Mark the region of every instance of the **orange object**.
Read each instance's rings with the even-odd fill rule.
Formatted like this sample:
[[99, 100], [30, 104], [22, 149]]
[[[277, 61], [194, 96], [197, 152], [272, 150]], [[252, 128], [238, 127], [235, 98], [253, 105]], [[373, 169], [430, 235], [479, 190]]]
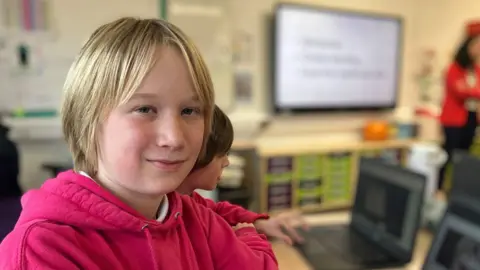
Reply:
[[363, 134], [364, 140], [369, 141], [379, 141], [386, 140], [389, 138], [390, 132], [390, 126], [388, 122], [384, 121], [377, 120], [374, 120], [367, 122], [363, 130]]

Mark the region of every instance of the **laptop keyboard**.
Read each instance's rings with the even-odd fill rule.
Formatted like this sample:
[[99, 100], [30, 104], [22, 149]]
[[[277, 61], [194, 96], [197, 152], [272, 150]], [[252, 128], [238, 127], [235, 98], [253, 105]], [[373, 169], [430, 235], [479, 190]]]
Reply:
[[307, 241], [306, 241], [302, 248], [310, 254], [323, 254], [327, 251], [326, 246], [321, 243], [321, 242], [314, 238], [311, 238]]
[[387, 260], [388, 258], [380, 252], [373, 246], [356, 234], [344, 228], [334, 229], [335, 228], [329, 229], [322, 228], [318, 230], [312, 227], [312, 231], [306, 232], [302, 232], [302, 236], [308, 239], [304, 245], [304, 249], [309, 251], [309, 253], [324, 253], [328, 251], [353, 263], [381, 262]]

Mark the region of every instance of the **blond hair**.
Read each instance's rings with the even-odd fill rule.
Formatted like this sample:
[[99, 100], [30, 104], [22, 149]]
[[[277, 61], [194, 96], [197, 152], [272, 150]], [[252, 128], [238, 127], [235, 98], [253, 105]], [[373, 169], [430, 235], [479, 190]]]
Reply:
[[210, 134], [214, 103], [213, 85], [206, 65], [198, 50], [192, 42], [179, 28], [168, 22], [158, 19], [141, 19], [129, 17], [125, 17], [103, 25], [94, 32], [83, 46], [68, 73], [64, 87], [64, 97], [62, 107], [62, 121], [64, 135], [72, 153], [75, 170], [80, 171], [93, 175], [97, 172], [99, 151], [98, 142], [98, 128], [111, 111], [117, 106], [129, 100], [153, 66], [156, 60], [155, 53], [159, 46], [173, 46], [181, 52], [187, 64], [193, 83], [195, 91], [204, 107], [205, 126], [204, 133], [204, 139], [200, 156], [204, 155], [206, 143]]

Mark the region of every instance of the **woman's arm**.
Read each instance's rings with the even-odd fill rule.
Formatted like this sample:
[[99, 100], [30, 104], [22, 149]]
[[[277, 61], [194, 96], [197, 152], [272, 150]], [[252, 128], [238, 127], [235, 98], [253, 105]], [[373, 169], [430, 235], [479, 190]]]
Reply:
[[480, 78], [477, 78], [476, 86], [470, 87], [466, 80], [465, 71], [456, 65], [452, 65], [449, 69], [446, 76], [446, 83], [447, 91], [449, 91], [459, 98], [464, 99], [471, 98], [480, 99], [480, 89], [479, 84]]

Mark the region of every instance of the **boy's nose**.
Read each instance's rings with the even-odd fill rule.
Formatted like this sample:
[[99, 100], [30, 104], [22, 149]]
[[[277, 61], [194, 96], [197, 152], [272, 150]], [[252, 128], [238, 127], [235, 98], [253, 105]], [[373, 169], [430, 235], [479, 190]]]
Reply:
[[181, 120], [176, 117], [168, 117], [171, 119], [164, 119], [163, 123], [160, 125], [159, 129], [158, 146], [165, 147], [175, 149], [182, 149], [185, 145], [185, 137], [183, 123], [182, 125]]
[[223, 168], [227, 167], [231, 164], [230, 163], [228, 156], [226, 156], [223, 158], [222, 167]]

